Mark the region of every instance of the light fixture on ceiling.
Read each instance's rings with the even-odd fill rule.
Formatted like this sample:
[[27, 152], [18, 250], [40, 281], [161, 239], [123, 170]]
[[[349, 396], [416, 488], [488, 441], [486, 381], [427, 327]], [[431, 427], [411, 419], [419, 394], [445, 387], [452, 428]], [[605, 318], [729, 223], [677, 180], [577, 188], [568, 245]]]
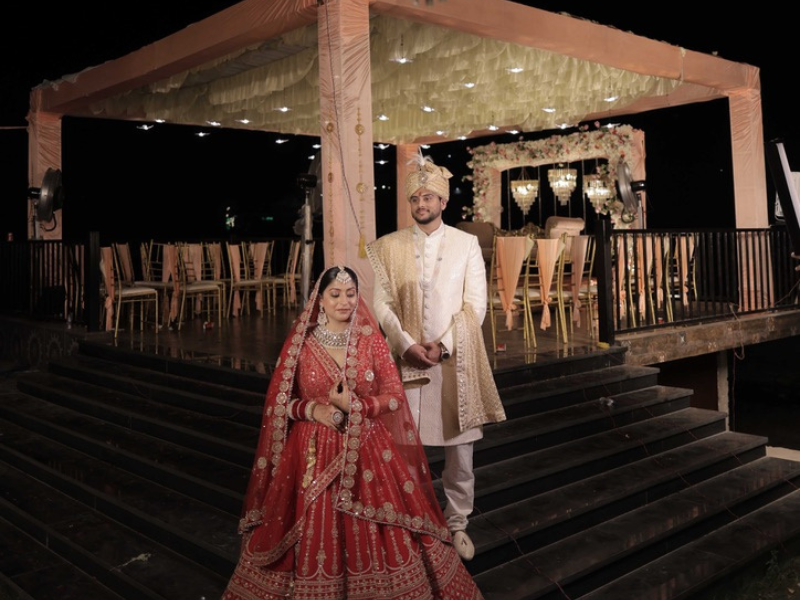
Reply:
[[158, 123], [164, 123], [167, 121], [164, 119], [162, 119], [158, 118], [160, 119], [155, 119], [155, 122]]
[[571, 194], [575, 190], [577, 183], [577, 169], [563, 168], [563, 165], [560, 165], [556, 168], [552, 168], [548, 170], [548, 179], [554, 194], [558, 199], [560, 204], [564, 205], [568, 204]]
[[137, 126], [137, 129], [145, 131], [148, 131], [154, 127], [154, 125], [150, 124], [142, 124]]
[[615, 101], [620, 97], [612, 92], [605, 97], [604, 96], [604, 101], [610, 103]]
[[519, 179], [513, 181], [512, 186], [512, 194], [515, 201], [524, 215], [527, 214], [531, 206], [535, 201], [538, 195], [539, 187], [539, 180], [530, 178], [525, 167], [523, 167]]
[[389, 119], [389, 118], [385, 113], [381, 113], [377, 115], [377, 120], [382, 121], [388, 121]]
[[209, 132], [205, 132], [201, 131], [195, 133], [196, 136], [201, 138], [209, 136], [210, 134]]
[[476, 83], [474, 82], [465, 82], [463, 85], [465, 88], [470, 89], [474, 88], [476, 85]]
[[549, 113], [554, 113], [556, 110], [556, 108], [552, 106], [546, 106], [542, 108], [543, 111]]
[[402, 35], [400, 37], [400, 43], [398, 55], [390, 59], [391, 62], [395, 62], [399, 64], [408, 64], [414, 61], [409, 57], [405, 54], [404, 45], [404, 39]]
[[588, 199], [593, 200], [602, 200], [611, 197], [611, 191], [599, 174], [591, 174], [585, 176], [583, 190]]
[[207, 124], [214, 127], [218, 127], [221, 126], [221, 123], [217, 121], [210, 120], [205, 122], [207, 123]]
[[284, 105], [283, 106], [277, 107], [274, 110], [276, 111], [285, 113], [290, 111], [293, 110], [289, 107]]
[[279, 138], [275, 140], [276, 145], [277, 144], [283, 144], [289, 141], [288, 139], [283, 138]]
[[244, 119], [239, 119], [236, 121], [242, 124], [249, 124], [250, 122], [250, 120], [246, 118], [242, 118]]
[[435, 112], [436, 109], [428, 105], [423, 105], [420, 109], [424, 112], [430, 113]]
[[515, 74], [525, 71], [524, 70], [524, 68], [520, 67], [513, 67], [505, 69], [510, 73]]

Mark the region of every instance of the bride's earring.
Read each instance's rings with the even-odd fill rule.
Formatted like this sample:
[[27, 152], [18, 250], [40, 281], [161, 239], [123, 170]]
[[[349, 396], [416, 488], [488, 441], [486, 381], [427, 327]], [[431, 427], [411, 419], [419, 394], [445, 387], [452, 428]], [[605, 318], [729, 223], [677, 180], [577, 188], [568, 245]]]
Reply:
[[317, 320], [318, 324], [323, 326], [327, 324], [328, 319], [327, 316], [322, 307], [320, 307]]

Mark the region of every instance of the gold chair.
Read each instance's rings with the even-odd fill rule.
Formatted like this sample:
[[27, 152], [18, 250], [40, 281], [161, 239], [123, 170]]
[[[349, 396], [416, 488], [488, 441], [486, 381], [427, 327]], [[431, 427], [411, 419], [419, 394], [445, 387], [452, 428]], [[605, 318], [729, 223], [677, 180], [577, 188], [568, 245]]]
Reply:
[[541, 312], [540, 323], [541, 330], [551, 327], [552, 322], [550, 309], [552, 305], [556, 304], [557, 314], [556, 326], [558, 339], [559, 334], [564, 337], [564, 342], [568, 342], [564, 305], [558, 295], [558, 280], [563, 278], [563, 266], [565, 242], [563, 238], [535, 238], [535, 247], [530, 253], [526, 262], [524, 280], [525, 322], [527, 333], [532, 344], [536, 348], [536, 339], [534, 317], [534, 312]]
[[587, 328], [589, 329], [590, 337], [594, 337], [595, 309], [596, 309], [598, 294], [598, 283], [594, 273], [594, 267], [596, 251], [596, 238], [592, 235], [588, 235], [586, 241], [586, 247], [585, 256], [582, 269], [579, 276], [579, 281], [577, 289], [577, 302], [575, 302], [573, 308], [578, 311], [585, 306], [588, 320]]
[[[251, 293], [258, 294], [263, 300], [265, 289], [265, 283], [262, 278], [253, 277], [250, 271], [246, 243], [227, 243], [227, 250], [231, 279], [228, 303], [228, 316], [238, 316], [245, 311], [249, 314], [250, 310], [249, 301]], [[260, 301], [257, 306], [262, 306], [263, 312], [263, 305]]]
[[[292, 240], [288, 250], [286, 266], [284, 271], [269, 277], [268, 287], [268, 291], [271, 297], [269, 302], [272, 307], [276, 307], [278, 289], [282, 290], [284, 306], [296, 306], [301, 274], [298, 272], [302, 248], [302, 240]], [[314, 242], [310, 243], [310, 250], [313, 256]]]
[[274, 247], [274, 240], [257, 242], [243, 242], [243, 248], [242, 252], [247, 261], [247, 274], [248, 279], [263, 281], [263, 294], [256, 295], [256, 307], [262, 314], [264, 309], [272, 311], [275, 309], [273, 288], [278, 279], [283, 279], [272, 275], [272, 255]]
[[203, 272], [202, 279], [209, 281], [214, 281], [220, 286], [224, 302], [223, 301], [222, 313], [227, 315], [227, 301], [231, 280], [227, 262], [224, 258], [224, 252], [222, 242], [203, 242]]
[[[524, 290], [520, 281], [526, 260], [533, 247], [533, 239], [526, 236], [495, 236], [492, 243], [492, 247], [489, 270], [487, 274], [487, 296], [492, 335], [492, 348], [497, 352], [497, 330], [496, 317], [498, 312], [506, 318], [506, 327], [511, 330], [514, 313], [523, 310], [525, 305]], [[535, 348], [535, 338], [529, 338], [525, 319], [523, 319], [523, 330], [526, 342], [532, 339], [532, 343]]]
[[142, 251], [143, 261], [143, 285], [155, 288], [161, 292], [162, 308], [163, 313], [162, 322], [168, 322], [171, 327], [177, 325], [179, 306], [179, 282], [177, 256], [177, 246], [172, 243], [151, 240], [144, 243]]
[[146, 320], [147, 307], [153, 302], [154, 308], [155, 332], [159, 330], [158, 306], [159, 298], [159, 290], [142, 285], [124, 285], [120, 276], [121, 268], [117, 254], [111, 246], [101, 248], [101, 295], [104, 299], [104, 306], [106, 321], [106, 329], [114, 329], [114, 338], [117, 339], [121, 315], [124, 307], [128, 308], [130, 323], [130, 331], [134, 328], [136, 311], [132, 309], [139, 304], [139, 319], [140, 331], [144, 331], [144, 324]]
[[180, 330], [185, 319], [185, 315], [187, 300], [194, 300], [196, 303], [193, 309], [193, 314], [201, 314], [205, 309], [207, 321], [212, 321], [213, 310], [216, 306], [218, 324], [222, 321], [224, 301], [223, 296], [223, 291], [224, 286], [221, 281], [213, 280], [206, 280], [202, 279], [204, 262], [202, 245], [198, 243], [177, 243], [178, 272], [180, 303], [178, 311], [178, 330]]

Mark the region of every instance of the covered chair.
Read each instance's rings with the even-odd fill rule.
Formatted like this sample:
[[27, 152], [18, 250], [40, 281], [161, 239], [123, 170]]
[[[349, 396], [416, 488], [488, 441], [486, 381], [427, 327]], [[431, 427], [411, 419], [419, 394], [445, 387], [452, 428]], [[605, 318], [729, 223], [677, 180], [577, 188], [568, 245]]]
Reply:
[[102, 291], [101, 295], [104, 299], [105, 326], [107, 330], [113, 329], [115, 339], [118, 335], [121, 315], [124, 307], [128, 307], [129, 315], [130, 329], [133, 330], [136, 313], [133, 309], [138, 305], [140, 331], [143, 331], [149, 306], [152, 302], [154, 310], [154, 322], [155, 332], [159, 330], [158, 308], [159, 302], [159, 289], [142, 285], [126, 285], [121, 276], [121, 268], [119, 259], [113, 247], [101, 247], [101, 257], [100, 262]]
[[[514, 314], [525, 307], [524, 289], [521, 285], [521, 280], [525, 264], [534, 245], [534, 240], [527, 236], [495, 236], [493, 242], [493, 250], [491, 256], [487, 290], [488, 294], [488, 306], [491, 325], [493, 350], [497, 352], [496, 312], [504, 314], [507, 331], [512, 329]], [[535, 338], [529, 338], [527, 326], [523, 325], [526, 342], [530, 341], [535, 347]], [[528, 321], [524, 318], [523, 323]]]

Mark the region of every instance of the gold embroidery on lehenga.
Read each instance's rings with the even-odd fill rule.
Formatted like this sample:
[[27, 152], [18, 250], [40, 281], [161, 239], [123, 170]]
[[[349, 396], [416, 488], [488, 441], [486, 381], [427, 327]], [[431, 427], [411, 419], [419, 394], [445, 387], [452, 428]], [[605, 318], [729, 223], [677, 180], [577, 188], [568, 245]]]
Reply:
[[309, 442], [308, 448], [306, 452], [306, 471], [303, 476], [302, 483], [302, 488], [304, 489], [308, 487], [313, 480], [313, 473], [316, 462], [316, 437], [312, 436]]

